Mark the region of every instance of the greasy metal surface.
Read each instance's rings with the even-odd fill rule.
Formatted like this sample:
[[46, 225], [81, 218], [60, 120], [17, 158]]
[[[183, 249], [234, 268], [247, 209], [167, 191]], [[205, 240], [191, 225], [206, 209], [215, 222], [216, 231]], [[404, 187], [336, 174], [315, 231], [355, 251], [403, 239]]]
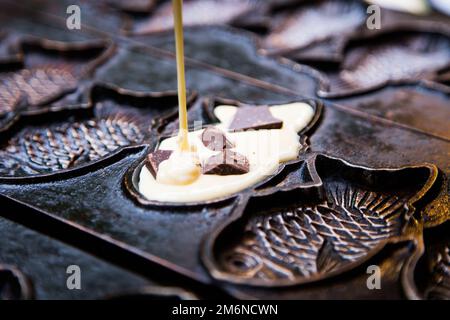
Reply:
[[[151, 23], [158, 6], [154, 1], [35, 1], [17, 2], [2, 0], [1, 5], [0, 56], [1, 138], [0, 170], [1, 218], [0, 264], [18, 272], [0, 275], [0, 295], [16, 298], [34, 298], [189, 299], [227, 294], [237, 297], [289, 299], [298, 298], [388, 299], [448, 297], [448, 240], [442, 231], [449, 216], [450, 139], [448, 129], [448, 21], [441, 16], [418, 17], [387, 11], [381, 31], [362, 31], [356, 1], [271, 1], [259, 6], [251, 17], [240, 11], [213, 22], [235, 26], [193, 27], [186, 29], [187, 82], [190, 90], [189, 121], [215, 122], [211, 111], [216, 103], [261, 105], [306, 100], [315, 104], [316, 117], [299, 138], [304, 146], [299, 159], [279, 168], [279, 172], [259, 185], [226, 199], [189, 206], [148, 203], [136, 197], [133, 174], [148, 152], [154, 148], [162, 136], [173, 133], [176, 128], [176, 73], [171, 30], [133, 35], [136, 26]], [[331, 11], [355, 17], [350, 27], [338, 33], [325, 28], [302, 36], [300, 45], [289, 41], [275, 51], [261, 50], [276, 33], [287, 29], [290, 15], [321, 21]], [[89, 291], [70, 291], [65, 288], [66, 266], [79, 263], [87, 272]], [[64, 27], [68, 2], [82, 6], [82, 29], [70, 31]], [[381, 290], [367, 290], [367, 266], [374, 264], [380, 266], [383, 286]], [[226, 12], [228, 3], [211, 1], [211, 10]], [[344, 72], [353, 74], [342, 89], [340, 85]], [[389, 39], [400, 39], [410, 46], [405, 50]], [[279, 56], [311, 63], [308, 67]], [[342, 27], [342, 19], [336, 19], [337, 26]], [[309, 201], [297, 196], [307, 194]], [[404, 58], [414, 53], [414, 60]]]

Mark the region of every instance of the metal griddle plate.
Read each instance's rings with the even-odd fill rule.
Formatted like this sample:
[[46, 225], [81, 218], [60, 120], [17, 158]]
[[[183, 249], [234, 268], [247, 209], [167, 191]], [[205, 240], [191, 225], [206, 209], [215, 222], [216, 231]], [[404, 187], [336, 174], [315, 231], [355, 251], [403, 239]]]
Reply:
[[[137, 193], [137, 173], [147, 153], [177, 128], [176, 71], [173, 52], [173, 36], [164, 2], [112, 0], [81, 2], [82, 30], [68, 30], [65, 26], [65, 7], [78, 1], [5, 1], [0, 1], [0, 195], [0, 298], [145, 298], [185, 299], [229, 295], [240, 298], [338, 298], [342, 299], [373, 298], [449, 298], [449, 226], [450, 120], [448, 76], [450, 61], [450, 25], [448, 17], [435, 13], [423, 18], [384, 10], [383, 29], [369, 32], [364, 26], [365, 5], [357, 1], [249, 1], [184, 1], [187, 11], [185, 32], [189, 121], [216, 122], [212, 110], [219, 104], [256, 106], [307, 100], [313, 107], [316, 115], [299, 137], [303, 146], [298, 159], [281, 166], [277, 174], [247, 190], [216, 201], [188, 205], [148, 202]], [[76, 293], [65, 289], [66, 267], [72, 264], [81, 265], [87, 289]], [[382, 290], [366, 289], [367, 266], [375, 264], [382, 268]], [[296, 22], [315, 28], [295, 29]], [[331, 16], [336, 17], [328, 25], [320, 22]]]

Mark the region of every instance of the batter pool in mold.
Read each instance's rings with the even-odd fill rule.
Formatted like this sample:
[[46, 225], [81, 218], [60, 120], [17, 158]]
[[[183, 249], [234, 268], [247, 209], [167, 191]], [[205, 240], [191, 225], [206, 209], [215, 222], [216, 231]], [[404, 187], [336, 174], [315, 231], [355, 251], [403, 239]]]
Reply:
[[[214, 126], [225, 133], [227, 138], [232, 144], [231, 150], [248, 158], [249, 168], [248, 173], [231, 175], [203, 174], [200, 166], [209, 158], [221, 152], [209, 149], [203, 144], [201, 136], [205, 129], [189, 132], [188, 137], [190, 145], [190, 152], [179, 153], [179, 137], [171, 137], [164, 140], [160, 143], [158, 150], [169, 150], [173, 151], [170, 157], [160, 163], [156, 178], [152, 174], [146, 166], [142, 166], [139, 176], [138, 188], [143, 197], [151, 201], [183, 203], [200, 202], [223, 198], [239, 192], [256, 184], [277, 171], [281, 163], [297, 158], [301, 147], [298, 133], [310, 123], [314, 115], [314, 110], [309, 104], [302, 102], [290, 103], [290, 104], [271, 106], [269, 110], [273, 117], [283, 121], [280, 129], [265, 129], [241, 131], [229, 131], [230, 125], [233, 121], [239, 107], [223, 105], [214, 108], [214, 113], [220, 122]], [[259, 107], [254, 107], [255, 111]]]

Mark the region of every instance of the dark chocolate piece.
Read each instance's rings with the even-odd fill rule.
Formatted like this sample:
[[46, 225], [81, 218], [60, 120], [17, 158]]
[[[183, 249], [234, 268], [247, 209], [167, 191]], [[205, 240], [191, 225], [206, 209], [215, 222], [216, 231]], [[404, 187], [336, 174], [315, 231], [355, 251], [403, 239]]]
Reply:
[[147, 157], [146, 166], [156, 180], [156, 176], [160, 163], [168, 159], [169, 158], [173, 151], [169, 150], [157, 150], [153, 152], [148, 154]]
[[203, 164], [202, 169], [204, 174], [229, 175], [235, 175], [244, 174], [249, 172], [249, 164], [248, 159], [244, 156], [240, 154], [230, 150], [225, 149], [224, 151], [207, 159]]
[[212, 150], [217, 151], [221, 151], [225, 149], [231, 148], [235, 147], [234, 146], [227, 138], [224, 132], [217, 128], [213, 127], [207, 127], [203, 132], [201, 136], [201, 140], [204, 146]]
[[261, 106], [257, 107], [240, 107], [237, 111], [230, 125], [229, 124], [229, 129], [235, 131], [243, 131], [252, 129], [256, 130], [261, 129], [277, 129], [281, 128], [283, 123], [282, 120], [275, 118], [271, 113], [268, 106]]

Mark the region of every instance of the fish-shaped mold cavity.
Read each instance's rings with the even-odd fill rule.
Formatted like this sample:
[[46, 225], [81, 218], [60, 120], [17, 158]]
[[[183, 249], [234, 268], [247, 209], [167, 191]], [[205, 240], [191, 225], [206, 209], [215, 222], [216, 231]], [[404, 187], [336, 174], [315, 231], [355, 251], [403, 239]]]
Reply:
[[171, 301], [194, 300], [198, 300], [199, 298], [196, 294], [183, 288], [177, 287], [169, 287], [156, 285], [154, 286], [148, 286], [140, 288], [137, 290], [123, 293], [118, 295], [105, 297], [106, 299], [113, 300], [162, 300]]
[[[70, 94], [79, 90], [80, 94], [72, 97], [66, 104], [74, 104], [81, 103], [82, 82], [86, 81], [98, 65], [102, 63], [112, 50], [110, 43], [102, 41], [96, 41], [78, 44], [36, 39], [19, 40], [18, 49], [10, 49], [16, 52], [18, 61], [0, 63], [0, 118], [11, 118], [19, 113], [32, 113], [45, 112], [50, 108], [55, 107], [59, 102]], [[1, 123], [10, 124], [6, 120], [2, 119]]]
[[307, 2], [297, 7], [279, 11], [274, 18], [268, 34], [263, 38], [262, 45], [269, 53], [285, 53], [295, 49], [301, 49], [317, 43], [337, 37], [342, 38], [351, 33], [363, 24], [366, 18], [365, 7], [361, 2], [355, 1], [327, 0], [311, 4]]
[[[338, 159], [320, 155], [308, 161], [316, 161], [311, 167], [316, 169], [311, 174], [317, 183], [304, 185], [301, 178], [296, 186], [292, 184], [280, 189], [276, 183], [270, 192], [251, 197], [245, 209], [240, 213], [236, 213], [232, 222], [217, 229], [210, 238], [206, 240], [203, 253], [203, 261], [214, 278], [233, 283], [260, 286], [284, 286], [310, 282], [335, 275], [351, 269], [365, 261], [383, 248], [385, 244], [409, 237], [407, 225], [416, 219], [411, 216], [416, 212], [415, 206], [424, 196], [435, 182], [437, 171], [436, 167], [429, 165], [396, 169], [372, 169], [352, 165]], [[290, 168], [287, 165], [286, 170], [304, 170], [303, 166]]]
[[[308, 139], [320, 119], [323, 107], [321, 101], [310, 99], [299, 99], [299, 100], [287, 102], [285, 105], [300, 103], [312, 111], [311, 118], [304, 123], [299, 131], [294, 132], [294, 140], [298, 142], [298, 149], [294, 148], [279, 149], [275, 147], [270, 155], [277, 154], [278, 150], [283, 150], [283, 157], [291, 158], [293, 150], [295, 150], [295, 156], [291, 159], [285, 159], [277, 164], [276, 171], [267, 175], [263, 175], [261, 179], [257, 179], [242, 190], [229, 193], [229, 194], [208, 199], [186, 202], [157, 201], [148, 199], [140, 189], [140, 177], [142, 169], [147, 162], [147, 158], [143, 158], [140, 162], [129, 169], [125, 181], [125, 185], [131, 197], [138, 201], [141, 204], [149, 207], [166, 206], [196, 206], [224, 201], [224, 200], [251, 193], [254, 189], [261, 185], [266, 186], [266, 182], [283, 169], [285, 165], [292, 162], [296, 165], [301, 162], [299, 159], [303, 157], [309, 148], [309, 144]], [[233, 109], [245, 108], [254, 109], [269, 107], [277, 108], [277, 104], [268, 104], [260, 105], [245, 103], [235, 100], [216, 97], [207, 97], [198, 99], [188, 107], [188, 112], [191, 117], [190, 129], [196, 131], [202, 130], [209, 126], [221, 123], [221, 121], [217, 116], [215, 109], [220, 106]], [[159, 145], [165, 140], [171, 137], [173, 138], [177, 131], [178, 121], [175, 117], [167, 118], [167, 120], [171, 119], [171, 122], [164, 121], [158, 128], [160, 135]], [[264, 137], [258, 143], [265, 143], [264, 146], [270, 148], [272, 146], [279, 146], [273, 141], [268, 144]], [[253, 148], [257, 151], [258, 141], [254, 141]], [[288, 141], [291, 141], [292, 135], [287, 134]], [[271, 137], [278, 139], [279, 135], [275, 134]], [[266, 160], [269, 155], [265, 154], [262, 158]], [[218, 184], [223, 191], [224, 184]], [[225, 116], [222, 120], [227, 121]], [[211, 188], [209, 184], [207, 188]], [[188, 192], [193, 190], [185, 190]], [[189, 197], [193, 197], [191, 193]]]
[[349, 43], [345, 51], [344, 61], [338, 70], [327, 70], [328, 82], [320, 91], [319, 95], [333, 97], [362, 92], [379, 88], [389, 84], [418, 82], [424, 80], [433, 80], [439, 77], [440, 71], [448, 69], [450, 65], [450, 38], [443, 34], [433, 33], [405, 32], [392, 32], [369, 39], [360, 40]]
[[[62, 111], [48, 115], [37, 115], [25, 118], [5, 134], [0, 144], [0, 175], [6, 177], [16, 177], [33, 176], [41, 174], [50, 174], [83, 166], [101, 159], [119, 151], [124, 148], [135, 146], [151, 141], [156, 135], [155, 130], [166, 118], [177, 111], [177, 97], [175, 92], [157, 93], [137, 93], [124, 90], [117, 91], [115, 87], [96, 86], [91, 89], [89, 107]], [[194, 97], [190, 96], [188, 102], [192, 101]]]
[[[256, 0], [192, 0], [183, 2], [183, 26], [198, 26], [232, 24], [235, 22], [239, 25], [238, 20], [242, 20], [242, 24], [246, 24], [244, 17], [250, 17], [258, 12], [265, 10], [266, 6], [264, 1]], [[172, 5], [170, 0], [162, 3], [156, 8], [151, 16], [143, 21], [137, 23], [131, 31], [132, 33], [139, 34], [152, 33], [170, 30], [173, 28]]]

